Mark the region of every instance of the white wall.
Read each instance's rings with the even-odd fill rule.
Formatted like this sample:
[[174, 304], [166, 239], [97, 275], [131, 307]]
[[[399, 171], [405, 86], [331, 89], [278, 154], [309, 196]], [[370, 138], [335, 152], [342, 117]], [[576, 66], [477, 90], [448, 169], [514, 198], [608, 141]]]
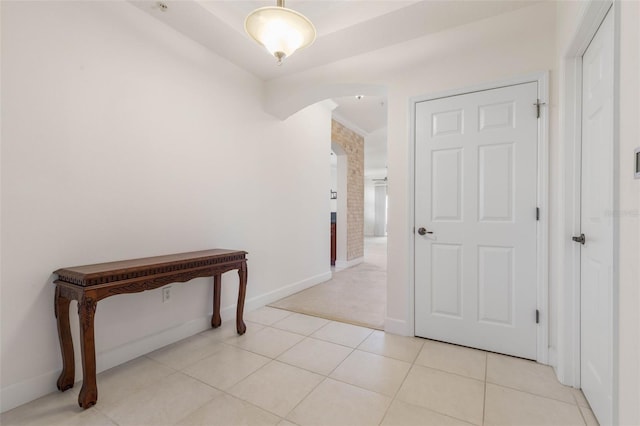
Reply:
[[365, 223], [365, 236], [372, 236], [376, 235], [375, 231], [376, 219], [376, 196], [375, 183], [372, 179], [384, 179], [387, 175], [387, 128], [383, 127], [370, 133], [365, 136], [365, 203], [364, 207]]
[[387, 153], [387, 127], [384, 127], [365, 135], [365, 176], [373, 178], [382, 178], [386, 177]]
[[386, 236], [386, 219], [387, 215], [386, 196], [386, 185], [378, 183], [369, 178], [365, 178], [364, 202], [365, 236]]
[[[61, 365], [53, 308], [53, 271], [60, 267], [218, 247], [244, 249], [249, 252], [248, 310], [330, 277], [327, 223], [329, 170], [326, 157], [330, 146], [331, 111], [319, 106], [308, 107], [283, 122], [261, 111], [261, 82], [125, 2], [2, 2], [2, 75], [1, 358], [1, 409], [5, 410], [53, 390]], [[211, 280], [200, 279], [184, 284], [174, 284], [171, 302], [162, 305], [159, 290], [101, 300], [96, 313], [97, 368], [104, 369], [206, 328], [211, 310]], [[232, 317], [237, 288], [237, 274], [225, 274], [223, 281], [223, 320]], [[82, 378], [79, 365], [76, 379]]]
[[375, 188], [375, 223], [374, 236], [386, 236], [387, 216], [387, 188], [386, 184], [378, 184]]
[[374, 236], [374, 231], [376, 218], [375, 199], [375, 186], [373, 181], [369, 178], [365, 178], [364, 191], [364, 236], [369, 237]]

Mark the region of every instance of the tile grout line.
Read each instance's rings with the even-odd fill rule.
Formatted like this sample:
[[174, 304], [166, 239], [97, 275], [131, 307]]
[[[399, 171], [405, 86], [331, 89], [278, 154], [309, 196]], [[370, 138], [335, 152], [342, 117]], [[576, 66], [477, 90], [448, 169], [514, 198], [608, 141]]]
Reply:
[[428, 366], [420, 364], [415, 364], [416, 367], [419, 367], [451, 375], [459, 377], [465, 379], [473, 380], [479, 382], [483, 382], [483, 379], [481, 379], [467, 375], [453, 372], [451, 371], [445, 370], [431, 366]]
[[[394, 397], [392, 402], [397, 400], [397, 401], [419, 408], [423, 409], [436, 414], [462, 422], [470, 424], [474, 424], [466, 420], [452, 415], [432, 408], [429, 408], [419, 405], [404, 401], [400, 399], [397, 399], [397, 393], [399, 392], [400, 388]], [[466, 376], [435, 368], [425, 366], [420, 364], [416, 364], [415, 362], [418, 358], [420, 353], [424, 350], [425, 345], [423, 342], [423, 345], [416, 356], [413, 363], [408, 372], [407, 376], [414, 367], [418, 367], [430, 369], [434, 371], [440, 372], [453, 375], [459, 377], [480, 382], [481, 380]], [[485, 371], [485, 377], [486, 375], [486, 369]]]
[[[252, 376], [265, 367], [276, 360], [271, 358], [269, 359], [271, 360], [264, 364], [238, 381], [229, 386], [227, 389], [218, 388], [209, 384], [202, 382], [206, 385], [211, 387], [216, 390], [230, 397], [246, 403], [255, 408], [265, 412], [273, 415], [281, 419], [281, 421], [286, 419], [278, 414], [259, 406], [252, 402], [237, 395], [230, 393], [229, 390], [237, 385], [241, 382], [247, 379]], [[245, 350], [231, 345], [227, 345], [240, 350]], [[198, 378], [192, 377], [196, 380], [201, 382]], [[267, 358], [269, 357], [263, 355], [259, 355]], [[215, 400], [218, 396], [214, 397]], [[252, 353], [254, 352], [248, 351], [246, 351]]]
[[[210, 403], [218, 397], [220, 395], [217, 395], [203, 403], [187, 413], [186, 415], [175, 422], [172, 424], [177, 424], [191, 415], [206, 405]], [[216, 390], [218, 390], [217, 389], [209, 385], [206, 385]]]
[[331, 374], [333, 374], [337, 368], [338, 369], [354, 352], [355, 352], [356, 348], [350, 348], [351, 350], [351, 352], [345, 356], [345, 358], [336, 365], [326, 376], [328, 378], [330, 378]]
[[585, 415], [583, 413], [582, 409], [579, 404], [578, 401], [577, 397], [572, 391], [572, 395], [573, 397], [579, 412], [584, 424], [586, 425], [589, 423], [587, 423]]
[[[180, 369], [176, 369], [172, 366], [162, 361], [152, 358], [148, 356], [150, 354], [142, 355], [145, 357], [170, 369], [174, 369], [175, 371], [182, 372], [186, 369], [216, 354], [221, 351], [216, 351], [218, 352], [209, 353], [202, 357], [188, 364], [184, 367]], [[214, 343], [226, 346], [230, 346], [221, 341]]]
[[[337, 345], [349, 349], [351, 352], [335, 367], [327, 374], [326, 374], [311, 370], [307, 368], [292, 364], [288, 362], [278, 359], [282, 355], [304, 341], [304, 339], [296, 343], [292, 346], [286, 349], [275, 357], [271, 357], [230, 343], [222, 342], [224, 344], [228, 346], [239, 350], [243, 350], [262, 357], [268, 358], [270, 361], [258, 368], [258, 369], [236, 383], [233, 386], [244, 380], [268, 364], [274, 361], [296, 368], [315, 374], [336, 380], [346, 384], [351, 384], [335, 378], [329, 377], [357, 348], [321, 339], [309, 335], [304, 338], [311, 338], [323, 342]], [[356, 385], [353, 385], [362, 389], [369, 390]], [[396, 360], [394, 358], [386, 357], [392, 360]], [[385, 356], [373, 353], [374, 355]], [[364, 342], [365, 338], [360, 344]], [[396, 361], [402, 361], [401, 359]]]
[[400, 390], [406, 381], [409, 374], [415, 365], [415, 363], [420, 355], [425, 346], [425, 342], [423, 340], [420, 345], [420, 347], [417, 351], [415, 356], [414, 356], [410, 366], [402, 382], [395, 393], [389, 406], [385, 412], [385, 414], [382, 419], [381, 422], [382, 423], [386, 417], [388, 413], [388, 411], [390, 407], [397, 398], [397, 396]]
[[[312, 336], [312, 334], [334, 322], [336, 321], [330, 321], [305, 337], [324, 342], [338, 345], [350, 349], [350, 351], [343, 360], [338, 363], [327, 375], [309, 370], [305, 368], [290, 364], [280, 360], [274, 359], [274, 360], [299, 369], [323, 376], [323, 379], [302, 399], [285, 415], [284, 419], [288, 421], [287, 416], [290, 414], [301, 404], [323, 383], [330, 379], [371, 392], [373, 391], [343, 381], [329, 376], [345, 362], [348, 357], [352, 355], [363, 342], [371, 336], [375, 330], [372, 330], [366, 337], [365, 336], [359, 344], [354, 347], [344, 345]], [[301, 343], [303, 341], [296, 343], [296, 344], [279, 355], [279, 356]]]
[[[270, 411], [257, 405], [251, 401], [242, 398], [236, 395], [234, 395], [225, 390], [221, 390], [221, 392], [230, 397], [246, 403], [255, 408], [265, 412], [266, 413], [273, 415], [281, 419], [279, 423], [283, 420], [286, 420], [286, 418]], [[248, 375], [247, 378], [249, 377]]]
[[[260, 353], [250, 349], [230, 343], [228, 345], [235, 348], [240, 350], [244, 350], [253, 354], [254, 354], [274, 360], [285, 352], [292, 348], [304, 340], [304, 335], [303, 338], [284, 350], [273, 357], [269, 355], [265, 355], [264, 353]], [[303, 335], [299, 335], [297, 336], [301, 336]], [[258, 333], [260, 332], [255, 332]]]
[[265, 408], [261, 407], [250, 401], [238, 395], [235, 395], [229, 392], [232, 388], [255, 374], [263, 368], [276, 360], [271, 358], [271, 361], [258, 368], [258, 369], [248, 375], [232, 385], [226, 390], [220, 390], [225, 394], [244, 402], [260, 410], [273, 415], [283, 420], [286, 420], [286, 415], [282, 416], [272, 411]]
[[[167, 367], [173, 370], [173, 372], [155, 381], [156, 382], [163, 380], [166, 378], [176, 374], [180, 374], [186, 378], [191, 379], [208, 387], [216, 391], [221, 392], [225, 392], [213, 386], [187, 374], [182, 372], [183, 371], [173, 369], [172, 367]], [[183, 420], [194, 412], [205, 406], [218, 397], [218, 394], [190, 411], [183, 417], [179, 419], [175, 422], [176, 424]], [[97, 409], [97, 411], [108, 419], [116, 425], [119, 426], [120, 424], [113, 418], [99, 408], [97, 404], [91, 408]], [[154, 386], [155, 383], [151, 383], [146, 386], [135, 391], [133, 394], [141, 393], [150, 387]], [[141, 356], [147, 358], [146, 354]], [[149, 358], [150, 360], [160, 363], [150, 358]]]
[[487, 381], [488, 384], [515, 391], [529, 395], [557, 402], [563, 403], [567, 405], [578, 405], [564, 400], [563, 400], [548, 396], [538, 394], [517, 388], [510, 386], [498, 383], [490, 382]]
[[[396, 399], [399, 392], [406, 381], [408, 376], [411, 371], [418, 356], [424, 346], [424, 343], [421, 348], [417, 352], [416, 356], [414, 358], [413, 362], [411, 363], [400, 384], [396, 390], [389, 403], [379, 423], [380, 426], [384, 421], [388, 414], [388, 412], [391, 406]], [[392, 359], [394, 358], [389, 358]]]
[[[324, 376], [324, 378], [318, 382], [318, 384], [313, 387], [293, 408], [286, 413], [284, 417], [282, 417], [285, 421], [290, 421], [287, 417], [301, 404], [323, 383], [329, 378], [328, 376]], [[293, 422], [291, 421], [291, 423], [295, 423]]]
[[[289, 350], [301, 343], [307, 338], [314, 339], [320, 341], [337, 345], [353, 350], [357, 349], [357, 346], [353, 347], [331, 341], [322, 339], [311, 335], [305, 335], [293, 332], [289, 332], [303, 337], [303, 339], [298, 341], [294, 344], [275, 356], [276, 357], [272, 357], [255, 351], [232, 343], [227, 343], [226, 340], [229, 340], [236, 336], [231, 337], [220, 343], [234, 348], [242, 350], [261, 356], [274, 360], [275, 360]], [[254, 333], [257, 334], [268, 328], [271, 328], [275, 330], [280, 331], [288, 332], [288, 331], [275, 328], [271, 326], [264, 326], [264, 328]], [[358, 345], [362, 344], [369, 336], [371, 333], [361, 341]]]
[[[367, 327], [359, 326], [347, 323], [343, 323], [338, 321], [329, 320], [329, 322], [318, 329], [308, 336], [309, 337], [343, 346], [353, 349], [356, 349], [376, 331], [378, 330]], [[332, 323], [336, 323], [341, 324], [362, 328], [370, 330], [370, 332], [354, 347], [332, 341], [318, 337], [312, 335], [324, 328], [332, 324]]]
[[119, 423], [114, 419], [106, 413], [101, 410], [100, 409], [97, 404], [92, 407], [92, 408], [96, 408], [98, 412], [108, 419], [109, 421], [113, 422], [116, 426], [120, 426], [120, 423]]
[[[200, 408], [216, 399], [222, 395], [226, 395], [230, 397], [246, 403], [255, 408], [266, 413], [273, 415], [281, 419], [281, 421], [286, 419], [278, 414], [272, 412], [255, 404], [254, 403], [239, 396], [235, 395], [231, 393], [227, 390], [216, 387], [201, 381], [194, 377], [194, 379], [220, 392], [221, 395], [218, 395], [197, 409], [192, 411], [180, 420], [183, 420]], [[230, 386], [229, 389], [234, 386], [246, 379], [268, 364], [267, 363], [248, 375], [244, 378]]]
[[[274, 362], [278, 362], [291, 367], [300, 369], [307, 372], [323, 377], [324, 378], [317, 383], [292, 409], [283, 416], [256, 405], [250, 401], [242, 398], [240, 396], [234, 395], [225, 390], [221, 391], [227, 394], [271, 414], [275, 415], [280, 418], [288, 421], [287, 416], [299, 405], [322, 383], [330, 377], [326, 375], [313, 371], [278, 360], [277, 358], [306, 339], [303, 339], [283, 351], [274, 358], [269, 357], [249, 350], [244, 348], [229, 344], [231, 346], [237, 349], [242, 350], [265, 357], [271, 360], [229, 387], [229, 390], [243, 381], [249, 378], [268, 365]], [[349, 355], [356, 349], [348, 347], [353, 351], [349, 353]], [[264, 327], [268, 327], [275, 328], [268, 325]], [[305, 338], [311, 336], [304, 336]]]
[[[352, 325], [354, 326], [372, 329], [376, 331], [381, 331], [385, 332], [383, 328], [377, 328], [374, 325], [370, 324], [351, 322], [347, 321], [346, 319], [342, 320], [321, 316], [318, 314], [296, 311], [282, 308], [273, 308], [276, 309], [285, 310], [294, 314], [298, 314], [320, 319], [332, 322], [338, 322], [344, 324]], [[273, 307], [268, 305], [266, 306]]]
[[[197, 377], [191, 375], [187, 373], [182, 371], [178, 371], [178, 372], [199, 382], [214, 389], [232, 396], [244, 401], [243, 399], [235, 396], [228, 392], [227, 390], [217, 387], [205, 382]], [[267, 365], [274, 361], [274, 359], [246, 350], [247, 352], [264, 357], [270, 359], [266, 363], [258, 367], [258, 368], [236, 382], [228, 386], [228, 390], [229, 389], [251, 376], [258, 371]], [[241, 350], [245, 350], [232, 345], [226, 345], [231, 348]], [[210, 356], [217, 355], [214, 354]]]
[[[355, 347], [350, 346], [332, 341], [324, 339], [318, 337], [308, 336], [308, 337], [325, 342], [331, 343], [345, 347], [356, 350], [360, 344], [364, 342], [364, 340], [361, 342]], [[366, 336], [365, 339], [366, 341]]]
[[[350, 383], [335, 377], [331, 377], [331, 374], [345, 362], [348, 357], [352, 355], [365, 340], [370, 337], [375, 330], [371, 330], [373, 331], [366, 337], [355, 347], [346, 346], [320, 339], [315, 339], [317, 340], [335, 344], [348, 348], [352, 351], [335, 367], [327, 375], [309, 370], [305, 368], [290, 364], [277, 359], [271, 361], [275, 361], [319, 375], [324, 377], [300, 402], [287, 413], [287, 416], [299, 406], [302, 402], [306, 400], [313, 391], [324, 382], [330, 379], [340, 383], [355, 387], [359, 389], [379, 395], [390, 399], [389, 405], [385, 411], [381, 421], [383, 420], [390, 406], [411, 369], [411, 365], [409, 368], [400, 386], [396, 391], [393, 397], [363, 387], [356, 384]], [[390, 359], [395, 361], [406, 362], [382, 355], [364, 351], [364, 352]], [[285, 415], [284, 419], [288, 420]], [[314, 337], [308, 336], [306, 336], [312, 338]]]
[[[148, 360], [161, 365], [172, 371], [165, 376], [161, 377], [144, 387], [133, 392], [134, 394], [142, 391], [147, 387], [152, 386], [158, 382], [177, 373], [182, 373], [174, 368], [149, 357], [147, 353], [138, 357], [119, 365], [113, 367], [111, 368], [116, 368], [127, 363], [135, 360], [140, 358], [144, 358]], [[117, 426], [120, 426], [120, 423], [113, 418], [107, 413], [102, 410], [100, 406], [96, 403], [95, 405], [89, 408], [94, 409], [109, 420], [111, 422]], [[112, 369], [108, 369], [100, 373], [101, 374]], [[175, 342], [169, 346], [179, 342]], [[76, 400], [75, 396], [73, 400]], [[191, 377], [186, 375], [184, 376]]]
[[413, 357], [412, 366], [415, 364], [420, 354], [424, 349], [425, 345], [425, 341], [422, 341], [420, 345], [420, 347], [415, 356]]

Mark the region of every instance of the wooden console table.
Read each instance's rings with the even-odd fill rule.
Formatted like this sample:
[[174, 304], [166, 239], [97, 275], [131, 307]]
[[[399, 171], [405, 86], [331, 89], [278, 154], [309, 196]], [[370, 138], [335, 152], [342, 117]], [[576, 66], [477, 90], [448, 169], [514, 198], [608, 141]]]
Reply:
[[69, 320], [69, 306], [72, 299], [78, 301], [78, 308], [83, 374], [83, 382], [78, 401], [80, 406], [85, 409], [97, 403], [96, 361], [95, 356], [94, 317], [98, 301], [113, 295], [140, 292], [157, 288], [175, 282], [185, 282], [195, 278], [212, 276], [214, 285], [212, 327], [216, 328], [221, 325], [220, 308], [221, 282], [221, 273], [237, 269], [239, 276], [239, 288], [236, 319], [236, 328], [239, 335], [245, 334], [246, 328], [243, 318], [243, 312], [247, 278], [246, 252], [220, 249], [209, 250], [130, 260], [57, 269], [54, 273], [58, 275], [55, 292], [54, 306], [63, 362], [62, 372], [57, 381], [58, 390], [64, 391], [73, 387], [75, 379], [74, 353]]

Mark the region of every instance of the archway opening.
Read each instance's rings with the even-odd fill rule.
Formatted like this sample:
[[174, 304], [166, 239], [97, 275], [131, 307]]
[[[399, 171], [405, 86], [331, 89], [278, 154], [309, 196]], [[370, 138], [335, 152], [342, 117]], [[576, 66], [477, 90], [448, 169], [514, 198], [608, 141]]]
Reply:
[[[331, 151], [330, 159], [331, 177], [327, 185], [330, 193], [331, 233], [327, 228], [327, 238], [336, 243], [330, 257], [335, 258], [332, 279], [275, 302], [271, 306], [353, 324], [384, 330], [386, 318], [387, 292], [387, 246], [386, 242], [387, 178], [387, 115], [386, 86], [355, 84], [318, 86], [311, 88], [303, 87], [277, 92], [278, 96], [269, 96], [268, 89], [265, 107], [272, 114], [283, 119], [303, 108], [315, 103], [323, 103], [332, 110], [330, 147]], [[373, 194], [366, 195], [369, 188]]]

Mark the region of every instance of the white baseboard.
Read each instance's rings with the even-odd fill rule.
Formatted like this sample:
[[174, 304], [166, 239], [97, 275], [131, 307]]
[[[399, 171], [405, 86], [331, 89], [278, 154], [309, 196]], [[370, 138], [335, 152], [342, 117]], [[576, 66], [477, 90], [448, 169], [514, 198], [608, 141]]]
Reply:
[[364, 257], [358, 257], [360, 258], [353, 259], [348, 261], [336, 260], [335, 267], [336, 270], [345, 269], [351, 267], [352, 267], [361, 263], [364, 261]]
[[55, 391], [57, 391], [56, 384], [60, 371], [53, 371], [36, 377], [32, 377], [22, 382], [4, 387], [0, 391], [0, 413], [4, 412], [23, 404]]
[[[152, 335], [144, 337], [104, 352], [96, 353], [96, 366], [97, 374], [101, 372], [131, 360], [165, 346], [193, 335], [210, 328], [210, 321], [211, 313], [204, 317], [198, 318]], [[53, 392], [57, 391], [56, 382], [61, 370], [56, 370], [0, 389], [0, 412], [4, 412], [23, 404]], [[80, 359], [76, 359], [75, 367], [77, 383], [82, 379], [82, 367]]]
[[388, 333], [395, 334], [403, 336], [412, 336], [415, 334], [411, 328], [411, 324], [404, 320], [400, 320], [388, 317], [385, 317], [385, 324], [384, 331]]
[[[165, 346], [209, 329], [211, 318], [211, 312], [207, 315], [125, 344], [107, 351], [96, 354], [96, 369], [98, 373], [126, 362]], [[55, 370], [0, 389], [0, 412], [4, 412], [53, 392], [57, 391], [56, 382], [61, 370]], [[268, 293], [245, 300], [245, 312], [249, 312], [285, 297], [330, 279], [332, 275], [331, 270], [323, 273], [289, 285]], [[221, 309], [222, 321], [235, 320], [236, 304]], [[75, 368], [77, 380], [82, 378], [81, 360], [77, 359]]]
[[[245, 305], [245, 312], [250, 312], [264, 306], [283, 298], [301, 291], [313, 286], [329, 280], [333, 277], [331, 271], [326, 272], [289, 285], [268, 293], [246, 300]], [[231, 318], [235, 318], [235, 306], [232, 306]]]
[[[101, 372], [151, 352], [162, 347], [194, 335], [211, 328], [211, 312], [205, 316], [190, 321], [152, 335], [141, 338], [101, 353], [96, 355], [96, 364], [97, 372]], [[82, 370], [81, 364], [78, 362], [75, 370], [81, 374]]]

